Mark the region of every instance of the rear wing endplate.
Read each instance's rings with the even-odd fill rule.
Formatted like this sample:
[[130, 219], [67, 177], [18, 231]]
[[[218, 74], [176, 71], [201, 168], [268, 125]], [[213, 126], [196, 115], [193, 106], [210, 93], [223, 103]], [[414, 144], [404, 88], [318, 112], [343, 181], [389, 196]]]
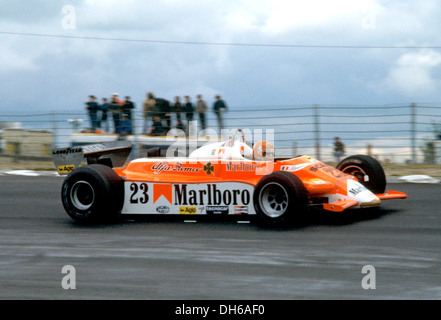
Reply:
[[101, 163], [115, 167], [123, 167], [132, 149], [131, 143], [124, 142], [124, 143], [119, 142], [112, 144], [108, 143], [61, 148], [53, 148], [51, 153], [53, 161], [57, 170], [59, 175], [66, 175], [78, 168], [84, 159], [85, 157], [87, 160], [87, 164]]

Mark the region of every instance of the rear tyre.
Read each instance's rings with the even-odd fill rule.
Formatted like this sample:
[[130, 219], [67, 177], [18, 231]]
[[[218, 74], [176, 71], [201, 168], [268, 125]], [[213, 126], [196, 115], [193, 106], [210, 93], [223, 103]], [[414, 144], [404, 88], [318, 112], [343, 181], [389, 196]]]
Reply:
[[338, 164], [336, 168], [341, 171], [347, 174], [352, 175], [357, 178], [357, 180], [369, 190], [376, 194], [380, 194], [385, 192], [386, 186], [386, 177], [383, 169], [380, 163], [375, 159], [369, 156], [365, 155], [354, 155], [344, 159]]
[[304, 222], [306, 216], [308, 203], [307, 190], [299, 178], [290, 172], [276, 171], [262, 178], [256, 186], [253, 197], [255, 210], [261, 223], [265, 225], [277, 227], [298, 225]]
[[63, 183], [61, 193], [62, 203], [68, 215], [77, 222], [84, 223], [93, 223], [110, 222], [116, 219], [119, 215], [121, 211], [124, 199], [124, 190], [123, 181], [112, 168], [101, 164], [93, 164], [82, 167], [70, 173]]

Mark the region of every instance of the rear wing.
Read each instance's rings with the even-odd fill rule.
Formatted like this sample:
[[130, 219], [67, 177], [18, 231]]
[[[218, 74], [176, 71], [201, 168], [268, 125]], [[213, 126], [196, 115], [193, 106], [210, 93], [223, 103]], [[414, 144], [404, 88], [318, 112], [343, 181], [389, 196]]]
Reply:
[[66, 175], [78, 168], [84, 159], [85, 157], [87, 160], [87, 164], [102, 163], [110, 166], [111, 167], [123, 167], [132, 149], [131, 143], [124, 142], [112, 143], [79, 146], [63, 148], [53, 148], [51, 153], [53, 161], [57, 170], [60, 175]]

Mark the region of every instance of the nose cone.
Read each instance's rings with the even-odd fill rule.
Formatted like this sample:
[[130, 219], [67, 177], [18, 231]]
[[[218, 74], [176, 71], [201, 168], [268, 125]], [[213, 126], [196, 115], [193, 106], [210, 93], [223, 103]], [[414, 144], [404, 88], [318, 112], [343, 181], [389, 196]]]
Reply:
[[381, 205], [381, 200], [374, 194], [360, 183], [354, 180], [348, 179], [347, 182], [347, 195], [352, 198], [359, 202], [359, 206], [363, 208], [366, 207], [372, 207]]
[[360, 207], [364, 208], [365, 207], [372, 207], [381, 205], [381, 200], [379, 199], [374, 195], [377, 199], [371, 200], [373, 201], [365, 202], [360, 202]]

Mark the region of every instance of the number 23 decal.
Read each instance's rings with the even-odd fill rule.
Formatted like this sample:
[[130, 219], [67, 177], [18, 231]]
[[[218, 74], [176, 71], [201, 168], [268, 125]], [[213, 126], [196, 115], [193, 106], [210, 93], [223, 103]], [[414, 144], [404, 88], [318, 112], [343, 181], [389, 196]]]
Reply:
[[[148, 202], [149, 201], [149, 197], [147, 193], [148, 191], [148, 186], [146, 183], [142, 183], [138, 185], [137, 183], [131, 183], [130, 186], [130, 190], [132, 191], [130, 199], [130, 203], [135, 204], [139, 203], [144, 204]], [[140, 194], [140, 195], [137, 194], [141, 193]]]

